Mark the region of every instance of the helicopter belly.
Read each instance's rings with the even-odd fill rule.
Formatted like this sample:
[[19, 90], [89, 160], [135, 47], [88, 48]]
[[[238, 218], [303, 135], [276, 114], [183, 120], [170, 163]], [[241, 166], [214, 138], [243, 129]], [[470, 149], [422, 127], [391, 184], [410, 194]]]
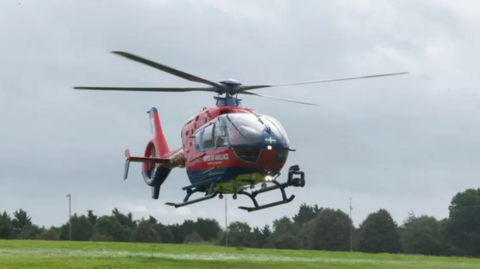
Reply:
[[265, 176], [258, 171], [238, 171], [235, 175], [231, 175], [226, 177], [221, 181], [217, 185], [214, 189], [217, 191], [224, 193], [235, 192], [240, 188], [247, 185], [254, 185], [258, 183], [264, 182]]
[[[209, 170], [196, 171], [192, 173], [189, 173], [190, 180], [192, 184], [196, 184], [216, 177], [217, 183], [215, 190], [222, 192], [233, 192], [239, 188], [245, 186], [254, 185], [265, 181], [266, 172], [264, 168], [248, 167], [250, 168], [242, 167], [228, 167], [224, 168], [217, 168]], [[271, 171], [273, 173], [278, 173], [280, 169]]]

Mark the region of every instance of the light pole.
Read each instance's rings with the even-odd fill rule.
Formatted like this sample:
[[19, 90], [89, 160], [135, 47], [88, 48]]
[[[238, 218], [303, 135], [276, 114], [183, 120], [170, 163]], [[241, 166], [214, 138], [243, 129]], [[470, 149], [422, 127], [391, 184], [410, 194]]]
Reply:
[[225, 195], [225, 246], [228, 246], [228, 221], [227, 216], [228, 212], [227, 205], [227, 197], [229, 196]]
[[350, 228], [350, 252], [352, 252], [353, 246], [353, 227], [352, 210], [352, 199], [350, 196], [350, 217], [352, 224]]
[[69, 238], [71, 242], [72, 239], [72, 230], [71, 215], [71, 194], [68, 194], [67, 196], [69, 199]]

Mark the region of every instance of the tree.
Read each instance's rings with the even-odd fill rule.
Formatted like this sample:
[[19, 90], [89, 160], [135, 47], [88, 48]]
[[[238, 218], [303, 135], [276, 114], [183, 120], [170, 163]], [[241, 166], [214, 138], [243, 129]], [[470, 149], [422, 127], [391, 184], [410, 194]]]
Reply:
[[103, 234], [96, 232], [92, 235], [92, 236], [89, 241], [98, 241], [96, 242], [111, 241], [112, 239], [112, 238], [104, 234]]
[[303, 247], [302, 243], [299, 238], [289, 233], [284, 233], [275, 238], [273, 244], [275, 248], [280, 249], [300, 249]]
[[304, 203], [300, 205], [298, 213], [292, 218], [294, 222], [300, 226], [301, 226], [310, 221], [314, 219], [316, 216], [323, 208], [319, 208], [318, 205], [310, 206], [309, 206]]
[[119, 223], [121, 222], [115, 221], [114, 224], [114, 230], [115, 232], [113, 236], [114, 241], [125, 242], [129, 242], [133, 231], [132, 230], [129, 225], [123, 225]]
[[264, 235], [261, 230], [257, 227], [256, 226], [253, 230], [252, 236], [253, 240], [253, 247], [258, 248], [262, 248], [267, 242], [267, 238], [264, 237]]
[[[95, 227], [95, 233], [98, 234], [104, 235], [108, 237], [113, 238], [115, 235], [116, 231], [115, 222], [118, 222], [116, 218], [113, 216], [102, 216], [97, 219], [96, 218], [94, 229]], [[90, 218], [89, 216], [90, 223], [91, 222], [92, 222]]]
[[173, 235], [174, 241], [174, 242], [179, 244], [183, 243], [186, 236], [191, 233], [196, 232], [196, 224], [197, 223], [192, 220], [185, 220], [181, 225], [177, 224], [167, 226]]
[[181, 232], [182, 231], [183, 233], [183, 239], [189, 234], [196, 232], [197, 228], [196, 222], [193, 220], [184, 220], [184, 221], [181, 226], [182, 226]]
[[149, 216], [149, 220], [148, 220], [150, 224], [154, 225], [158, 223], [158, 221], [155, 217], [151, 216]]
[[168, 228], [171, 232], [173, 236], [173, 242], [179, 244], [180, 244], [183, 242], [186, 235], [183, 232], [182, 225], [178, 224], [174, 224], [172, 225], [167, 225]]
[[198, 218], [195, 225], [195, 231], [206, 241], [211, 241], [217, 238], [219, 238], [218, 237], [222, 230], [217, 220], [213, 219], [208, 219]]
[[4, 213], [0, 215], [0, 239], [10, 239], [14, 236], [14, 232], [11, 218], [10, 217], [6, 212], [2, 212]]
[[[71, 218], [72, 232], [72, 241], [87, 241], [91, 238], [95, 231], [94, 227], [89, 220], [84, 214], [79, 216], [75, 213]], [[69, 238], [70, 225], [68, 221], [61, 227], [60, 240], [68, 240]]]
[[193, 232], [185, 237], [184, 243], [186, 244], [195, 243], [203, 242], [204, 241], [202, 237], [197, 232]]
[[157, 232], [153, 229], [151, 223], [147, 221], [141, 221], [133, 231], [131, 235], [131, 241], [134, 242], [160, 242], [160, 237]]
[[[272, 236], [272, 232], [269, 225], [266, 225], [261, 229], [260, 234], [262, 235], [255, 235], [255, 231], [252, 235], [254, 242], [254, 244], [259, 244], [258, 247], [261, 248], [272, 248], [274, 247], [273, 244], [269, 243], [270, 237]], [[260, 239], [260, 241], [257, 240]]]
[[119, 211], [116, 207], [112, 211], [113, 216], [116, 218], [121, 225], [125, 225], [129, 227], [133, 230], [137, 225], [136, 221], [133, 220], [133, 217], [131, 213], [130, 212], [126, 215], [120, 212]]
[[414, 215], [409, 215], [409, 217], [403, 226], [403, 229], [401, 239], [404, 253], [411, 254], [434, 255], [441, 255], [444, 250], [442, 240], [440, 233], [440, 224], [434, 217], [426, 216], [415, 217]]
[[92, 225], [94, 226], [96, 225], [96, 221], [98, 218], [98, 216], [93, 213], [93, 210], [87, 210], [87, 217]]
[[350, 238], [349, 233], [352, 226], [352, 222], [349, 216], [344, 212], [340, 210], [336, 210], [329, 208], [325, 208], [318, 213], [314, 220], [314, 224], [311, 226], [311, 230], [308, 236], [308, 246], [310, 249], [334, 251], [345, 251], [349, 250], [350, 242]]
[[266, 238], [270, 237], [272, 233], [269, 225], [265, 225], [262, 229], [262, 233], [265, 238]]
[[454, 246], [454, 251], [458, 254], [470, 256], [480, 256], [480, 188], [478, 189], [468, 189], [463, 192], [457, 193], [452, 199], [449, 208], [449, 218], [446, 224], [446, 236], [448, 241]]
[[414, 212], [412, 211], [407, 214], [407, 218], [403, 221], [402, 226], [401, 224], [398, 228], [399, 233], [402, 235], [407, 229], [411, 227], [416, 220], [417, 218]]
[[[252, 230], [248, 223], [237, 221], [231, 223], [228, 227], [228, 245], [238, 247], [253, 247], [254, 245]], [[226, 240], [224, 233], [219, 243], [221, 245], [225, 245]]]
[[[164, 225], [154, 217], [135, 219], [131, 213], [125, 214], [114, 208], [111, 215], [97, 216], [89, 209], [85, 215], [73, 214], [72, 219], [72, 239], [78, 241], [115, 241], [126, 242], [180, 243], [214, 242], [224, 246], [227, 233], [230, 246], [287, 249], [309, 249], [339, 251], [350, 250], [350, 231], [354, 230], [353, 237], [356, 251], [375, 253], [384, 252], [397, 253], [402, 251], [406, 253], [429, 255], [447, 255], [480, 256], [480, 189], [468, 189], [453, 196], [449, 209], [449, 217], [441, 220], [426, 215], [418, 216], [411, 212], [399, 228], [386, 209], [381, 209], [367, 216], [358, 229], [354, 227], [348, 215], [340, 210], [302, 204], [293, 218], [286, 216], [273, 220], [272, 226], [267, 225], [252, 229], [248, 223], [236, 221], [230, 224], [226, 232], [222, 231], [220, 224], [215, 219], [201, 218], [194, 220], [186, 220], [179, 224]], [[46, 228], [35, 225], [26, 211], [19, 209], [10, 215], [6, 212], [0, 213], [0, 239], [21, 239], [68, 240], [70, 227], [69, 222], [57, 227]]]
[[60, 233], [57, 228], [56, 228], [52, 226], [50, 229], [44, 229], [37, 237], [37, 239], [44, 240], [60, 240]]
[[373, 253], [400, 253], [402, 250], [398, 228], [398, 227], [388, 211], [384, 209], [379, 210], [370, 214], [361, 224], [358, 232], [357, 245], [358, 250], [362, 252]]
[[132, 231], [130, 226], [121, 224], [116, 217], [112, 215], [113, 216], [103, 216], [99, 217], [96, 221], [95, 229], [95, 233], [97, 234], [95, 238], [101, 238], [97, 235], [104, 235], [111, 240], [122, 242], [126, 242], [130, 241]]
[[174, 242], [174, 238], [173, 234], [168, 227], [160, 223], [158, 223], [153, 226], [153, 229], [159, 234], [161, 242], [164, 243], [172, 243]]
[[285, 234], [288, 234], [293, 236], [297, 238], [298, 239], [297, 235], [298, 236], [300, 232], [300, 228], [299, 224], [293, 222], [292, 219], [289, 218], [285, 216], [279, 219], [275, 219], [273, 222], [273, 232], [269, 237], [267, 242], [269, 247], [270, 246], [274, 247], [278, 244], [276, 244], [278, 238]]
[[18, 239], [28, 240], [32, 240], [37, 238], [43, 231], [44, 229], [41, 228], [34, 224], [28, 225], [28, 224], [24, 226], [23, 227], [20, 232], [17, 236]]
[[311, 236], [313, 232], [313, 230], [316, 224], [316, 220], [315, 218], [303, 224], [299, 234], [298, 237], [304, 247], [305, 248], [309, 249], [313, 246], [310, 245]]
[[29, 216], [27, 212], [22, 209], [19, 209], [13, 213], [13, 217], [12, 222], [14, 233], [15, 238], [19, 238], [20, 233], [21, 233], [23, 228], [28, 225], [32, 225], [31, 217]]
[[282, 234], [289, 233], [293, 235], [298, 235], [299, 231], [300, 233], [300, 228], [298, 224], [293, 222], [292, 219], [289, 218], [285, 216], [279, 219], [275, 219], [273, 222], [273, 228], [274, 230], [272, 234], [272, 237], [278, 236]]

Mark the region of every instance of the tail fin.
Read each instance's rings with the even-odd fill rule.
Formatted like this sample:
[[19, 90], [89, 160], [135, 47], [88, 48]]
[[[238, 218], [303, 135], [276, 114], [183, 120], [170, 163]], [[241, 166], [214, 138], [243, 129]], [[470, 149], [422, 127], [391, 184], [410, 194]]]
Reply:
[[158, 111], [156, 107], [152, 107], [148, 112], [149, 113], [150, 125], [156, 149], [158, 156], [156, 157], [163, 157], [169, 153], [170, 151], [165, 137], [163, 133], [159, 118]]
[[[162, 158], [169, 154], [170, 152], [168, 145], [161, 126], [157, 108], [152, 106], [150, 110], [148, 111], [149, 115], [150, 125], [154, 143], [155, 149], [155, 154], [157, 158]], [[154, 173], [151, 175], [152, 181], [150, 185], [152, 189], [152, 198], [158, 200], [161, 186], [170, 173], [171, 168], [165, 167], [160, 167], [156, 169], [161, 169], [160, 174]]]

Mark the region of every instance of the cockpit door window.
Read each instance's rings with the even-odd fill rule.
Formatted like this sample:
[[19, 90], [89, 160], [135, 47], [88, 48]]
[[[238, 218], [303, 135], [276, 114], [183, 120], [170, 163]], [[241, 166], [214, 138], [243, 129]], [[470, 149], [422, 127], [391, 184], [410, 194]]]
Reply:
[[214, 147], [214, 143], [213, 134], [214, 125], [213, 124], [208, 126], [203, 130], [203, 150], [206, 150], [211, 149]]
[[227, 127], [225, 123], [225, 119], [224, 118], [220, 118], [216, 121], [215, 125], [214, 130], [215, 148], [222, 148], [228, 146], [228, 140], [227, 133], [226, 129]]

